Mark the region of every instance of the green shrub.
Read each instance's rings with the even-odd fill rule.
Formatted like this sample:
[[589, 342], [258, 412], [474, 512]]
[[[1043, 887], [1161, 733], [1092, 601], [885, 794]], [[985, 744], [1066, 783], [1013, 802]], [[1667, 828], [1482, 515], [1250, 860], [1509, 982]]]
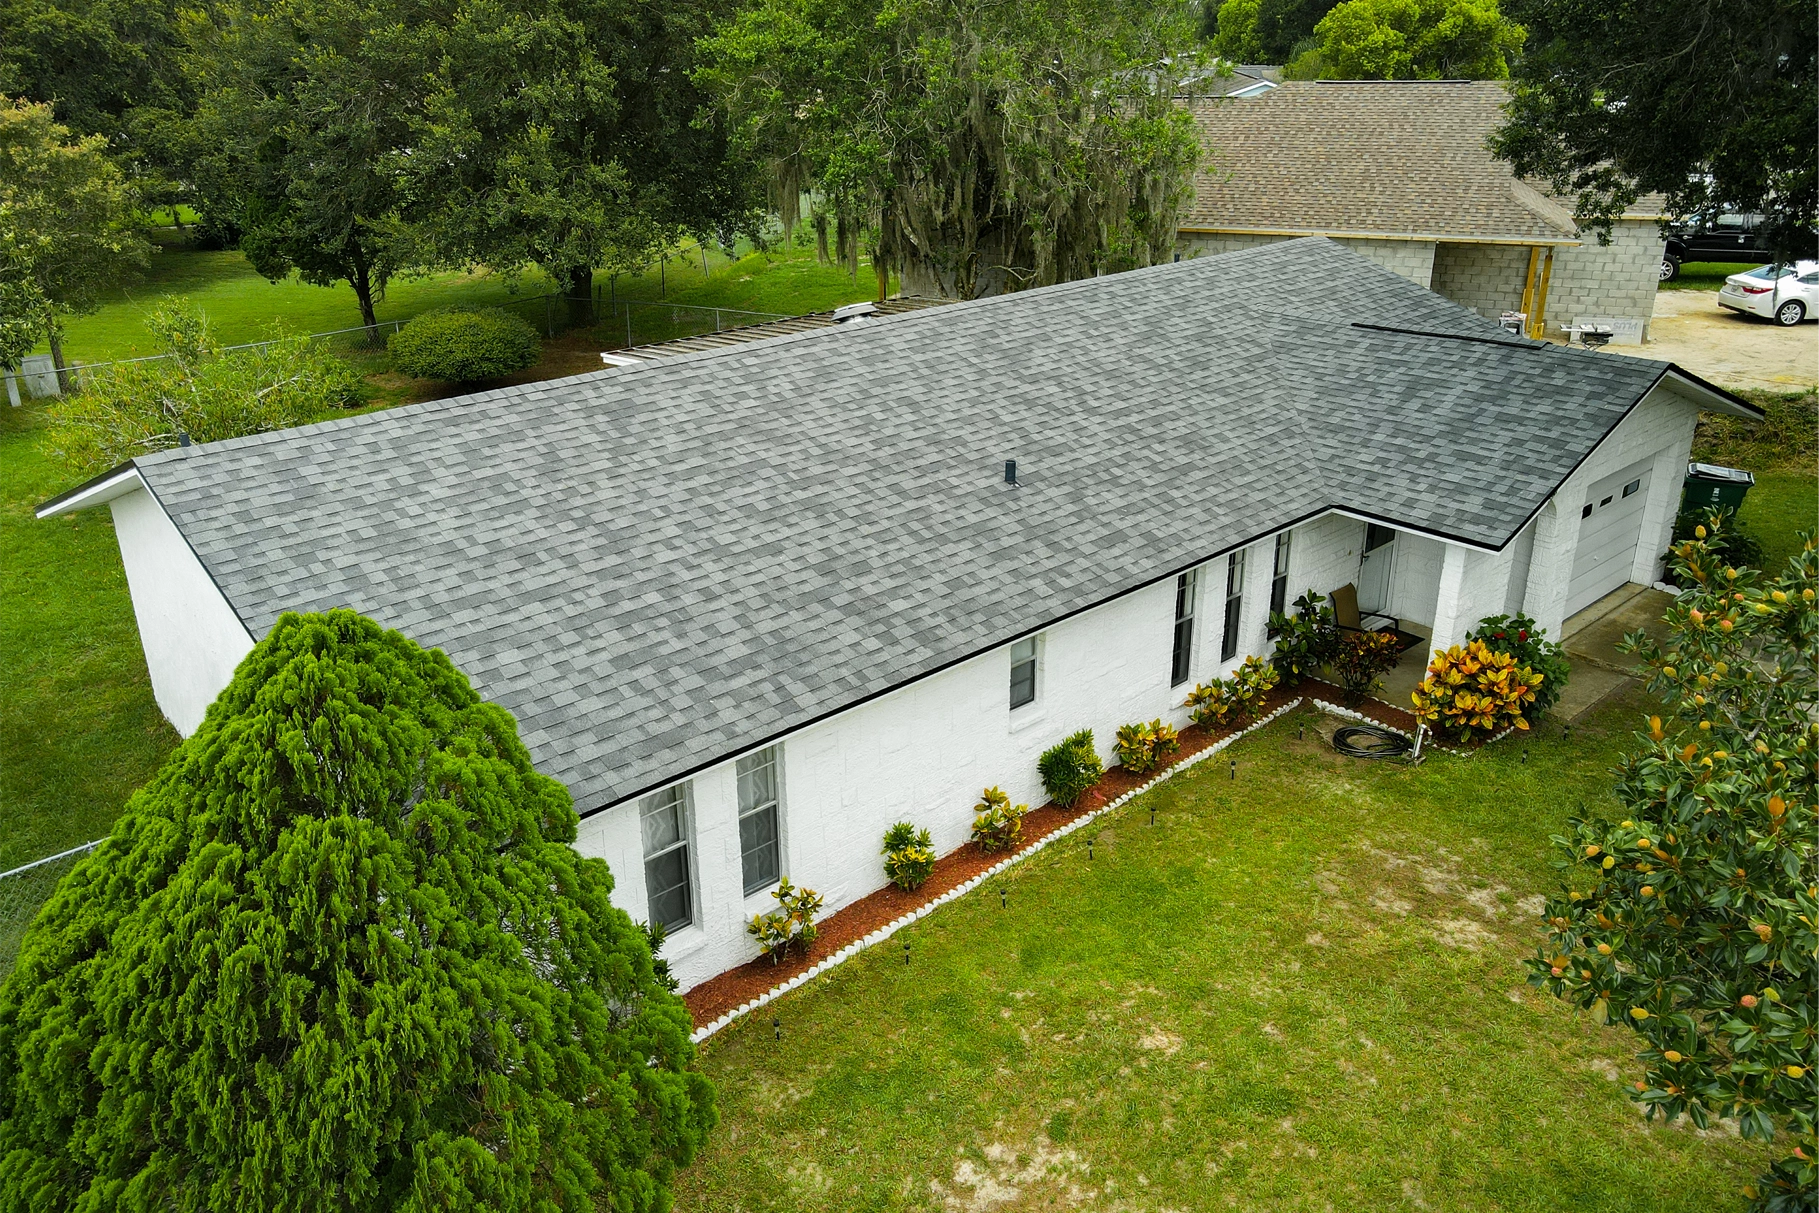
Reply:
[[1401, 654], [1400, 643], [1394, 634], [1381, 631], [1346, 631], [1341, 634], [1329, 667], [1351, 698], [1362, 698], [1378, 688], [1380, 676], [1397, 665]]
[[1154, 769], [1167, 757], [1179, 750], [1178, 730], [1160, 718], [1148, 723], [1139, 722], [1122, 726], [1118, 730], [1114, 750], [1122, 767], [1131, 773], [1142, 774]]
[[523, 320], [497, 308], [473, 311], [443, 310], [420, 315], [392, 334], [387, 343], [396, 371], [419, 378], [464, 383], [499, 377], [532, 366], [540, 359], [540, 342], [534, 328]]
[[576, 816], [566, 787], [536, 770], [508, 712], [482, 700], [448, 658], [346, 610], [282, 617], [244, 659], [195, 732], [129, 802], [109, 838], [69, 871], [27, 932], [0, 996], [0, 1206], [10, 1209], [137, 1208], [363, 1213], [430, 1203], [449, 1208], [667, 1207], [670, 1176], [699, 1150], [714, 1120], [713, 1087], [695, 1068], [689, 1012], [656, 976], [646, 935], [608, 898], [614, 882], [605, 862], [575, 853]]
[[1226, 727], [1238, 719], [1243, 706], [1237, 697], [1232, 683], [1228, 680], [1215, 679], [1197, 685], [1189, 694], [1184, 702], [1194, 723], [1203, 729], [1210, 731]]
[[1057, 805], [1071, 806], [1103, 776], [1103, 767], [1096, 753], [1092, 731], [1087, 729], [1072, 735], [1043, 753], [1039, 760], [1039, 772], [1046, 791]]
[[1014, 848], [1021, 839], [1022, 820], [1029, 810], [1026, 805], [1011, 805], [1008, 795], [997, 787], [984, 788], [980, 802], [975, 806], [975, 820], [972, 830], [972, 840], [987, 853]]
[[819, 934], [814, 921], [823, 904], [823, 897], [813, 890], [796, 886], [785, 875], [772, 895], [779, 901], [778, 909], [765, 914], [755, 915], [748, 927], [748, 932], [771, 957], [775, 965], [793, 945], [806, 954]]
[[930, 833], [907, 822], [897, 822], [886, 831], [883, 841], [884, 869], [888, 879], [894, 884], [907, 891], [912, 891], [926, 882], [932, 872], [936, 858]]
[[1676, 547], [1691, 539], [1704, 540], [1717, 559], [1736, 568], [1760, 568], [1764, 560], [1764, 550], [1760, 542], [1741, 527], [1736, 518], [1735, 511], [1726, 506], [1713, 509], [1695, 509], [1684, 511], [1676, 517], [1671, 539]]
[[1267, 635], [1276, 643], [1270, 662], [1280, 674], [1293, 678], [1313, 675], [1332, 660], [1339, 642], [1340, 632], [1325, 596], [1310, 589], [1294, 601], [1292, 616], [1274, 612], [1269, 616]]
[[1281, 674], [1273, 665], [1254, 655], [1246, 658], [1231, 680], [1234, 694], [1246, 717], [1254, 715], [1269, 692], [1280, 683]]
[[1538, 719], [1558, 700], [1569, 678], [1571, 667], [1561, 646], [1546, 639], [1545, 632], [1532, 618], [1520, 613], [1513, 616], [1496, 615], [1484, 618], [1466, 641], [1482, 641], [1488, 649], [1514, 657], [1516, 664], [1542, 676], [1542, 682], [1534, 688], [1533, 699], [1524, 707], [1528, 719]]

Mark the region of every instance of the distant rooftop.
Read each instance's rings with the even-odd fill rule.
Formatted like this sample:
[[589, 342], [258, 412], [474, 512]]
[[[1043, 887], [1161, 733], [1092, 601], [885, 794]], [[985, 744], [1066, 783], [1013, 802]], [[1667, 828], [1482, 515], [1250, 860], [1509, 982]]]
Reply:
[[[1183, 230], [1291, 235], [1335, 235], [1532, 244], [1578, 244], [1581, 235], [1567, 203], [1516, 177], [1507, 163], [1494, 157], [1486, 141], [1503, 120], [1508, 87], [1496, 81], [1286, 81], [1253, 97], [1204, 97], [1188, 102], [1207, 154], [1195, 179], [1195, 201], [1181, 225]], [[1631, 209], [1635, 215], [1658, 215], [1661, 199], [1651, 196]]]

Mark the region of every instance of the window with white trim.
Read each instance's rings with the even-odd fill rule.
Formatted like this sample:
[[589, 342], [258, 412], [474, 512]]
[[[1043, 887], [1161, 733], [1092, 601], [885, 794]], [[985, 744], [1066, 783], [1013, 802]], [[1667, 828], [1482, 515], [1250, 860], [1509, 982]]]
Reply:
[[694, 923], [688, 801], [686, 785], [680, 784], [643, 798], [640, 804], [641, 827], [649, 921], [667, 931], [674, 931]]
[[1278, 615], [1286, 613], [1286, 592], [1288, 584], [1290, 548], [1291, 540], [1289, 532], [1285, 531], [1276, 537], [1275, 543], [1270, 601], [1270, 613]]
[[1239, 648], [1239, 630], [1242, 600], [1245, 554], [1242, 548], [1228, 555], [1223, 637], [1221, 647], [1221, 661], [1228, 661], [1234, 658]]
[[1010, 707], [1014, 710], [1034, 702], [1037, 694], [1037, 637], [1030, 637], [1012, 644], [1010, 652]]
[[1178, 686], [1187, 681], [1190, 675], [1197, 585], [1197, 569], [1179, 575], [1176, 588], [1174, 629], [1171, 668], [1171, 686]]
[[771, 747], [739, 759], [736, 765], [744, 895], [748, 896], [777, 884], [780, 874], [780, 810], [777, 747]]

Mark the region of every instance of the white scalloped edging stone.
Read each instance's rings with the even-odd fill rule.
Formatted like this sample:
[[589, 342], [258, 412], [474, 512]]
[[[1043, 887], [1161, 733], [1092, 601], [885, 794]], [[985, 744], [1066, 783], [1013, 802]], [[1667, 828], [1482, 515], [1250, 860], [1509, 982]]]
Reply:
[[[701, 1043], [743, 1017], [885, 940], [948, 902], [976, 889], [987, 879], [1036, 854], [1052, 842], [1070, 834], [1267, 725], [1304, 703], [1303, 697], [1297, 697], [1244, 728], [1220, 740], [1158, 773], [1154, 778], [1089, 813], [1080, 816], [977, 875], [910, 912], [842, 948], [803, 972], [691, 1033], [691, 1042]], [[1312, 702], [1329, 711], [1361, 720], [1369, 719], [1360, 714], [1317, 699]]]

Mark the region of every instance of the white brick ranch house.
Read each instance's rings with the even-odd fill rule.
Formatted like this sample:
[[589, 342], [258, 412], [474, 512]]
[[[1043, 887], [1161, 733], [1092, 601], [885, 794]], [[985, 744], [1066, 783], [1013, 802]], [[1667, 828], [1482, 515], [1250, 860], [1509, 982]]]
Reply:
[[881, 886], [880, 834], [898, 818], [929, 826], [942, 852], [964, 842], [981, 786], [1040, 803], [1036, 756], [1064, 735], [1090, 726], [1105, 755], [1118, 724], [1180, 712], [1188, 686], [1268, 648], [1263, 626], [1272, 602], [1357, 581], [1368, 600], [1451, 643], [1484, 614], [1522, 607], [1557, 632], [1567, 612], [1628, 581], [1656, 578], [1698, 410], [1759, 413], [1671, 365], [1527, 342], [1326, 239], [1308, 239], [148, 456], [44, 504], [41, 516], [110, 504], [157, 699], [186, 735], [280, 611], [349, 606], [448, 654], [484, 695], [512, 711], [540, 768], [566, 782], [582, 816], [579, 847], [611, 862], [622, 907], [672, 924], [666, 955], [689, 986], [754, 956], [744, 926], [783, 874], [824, 892], [830, 912]]

